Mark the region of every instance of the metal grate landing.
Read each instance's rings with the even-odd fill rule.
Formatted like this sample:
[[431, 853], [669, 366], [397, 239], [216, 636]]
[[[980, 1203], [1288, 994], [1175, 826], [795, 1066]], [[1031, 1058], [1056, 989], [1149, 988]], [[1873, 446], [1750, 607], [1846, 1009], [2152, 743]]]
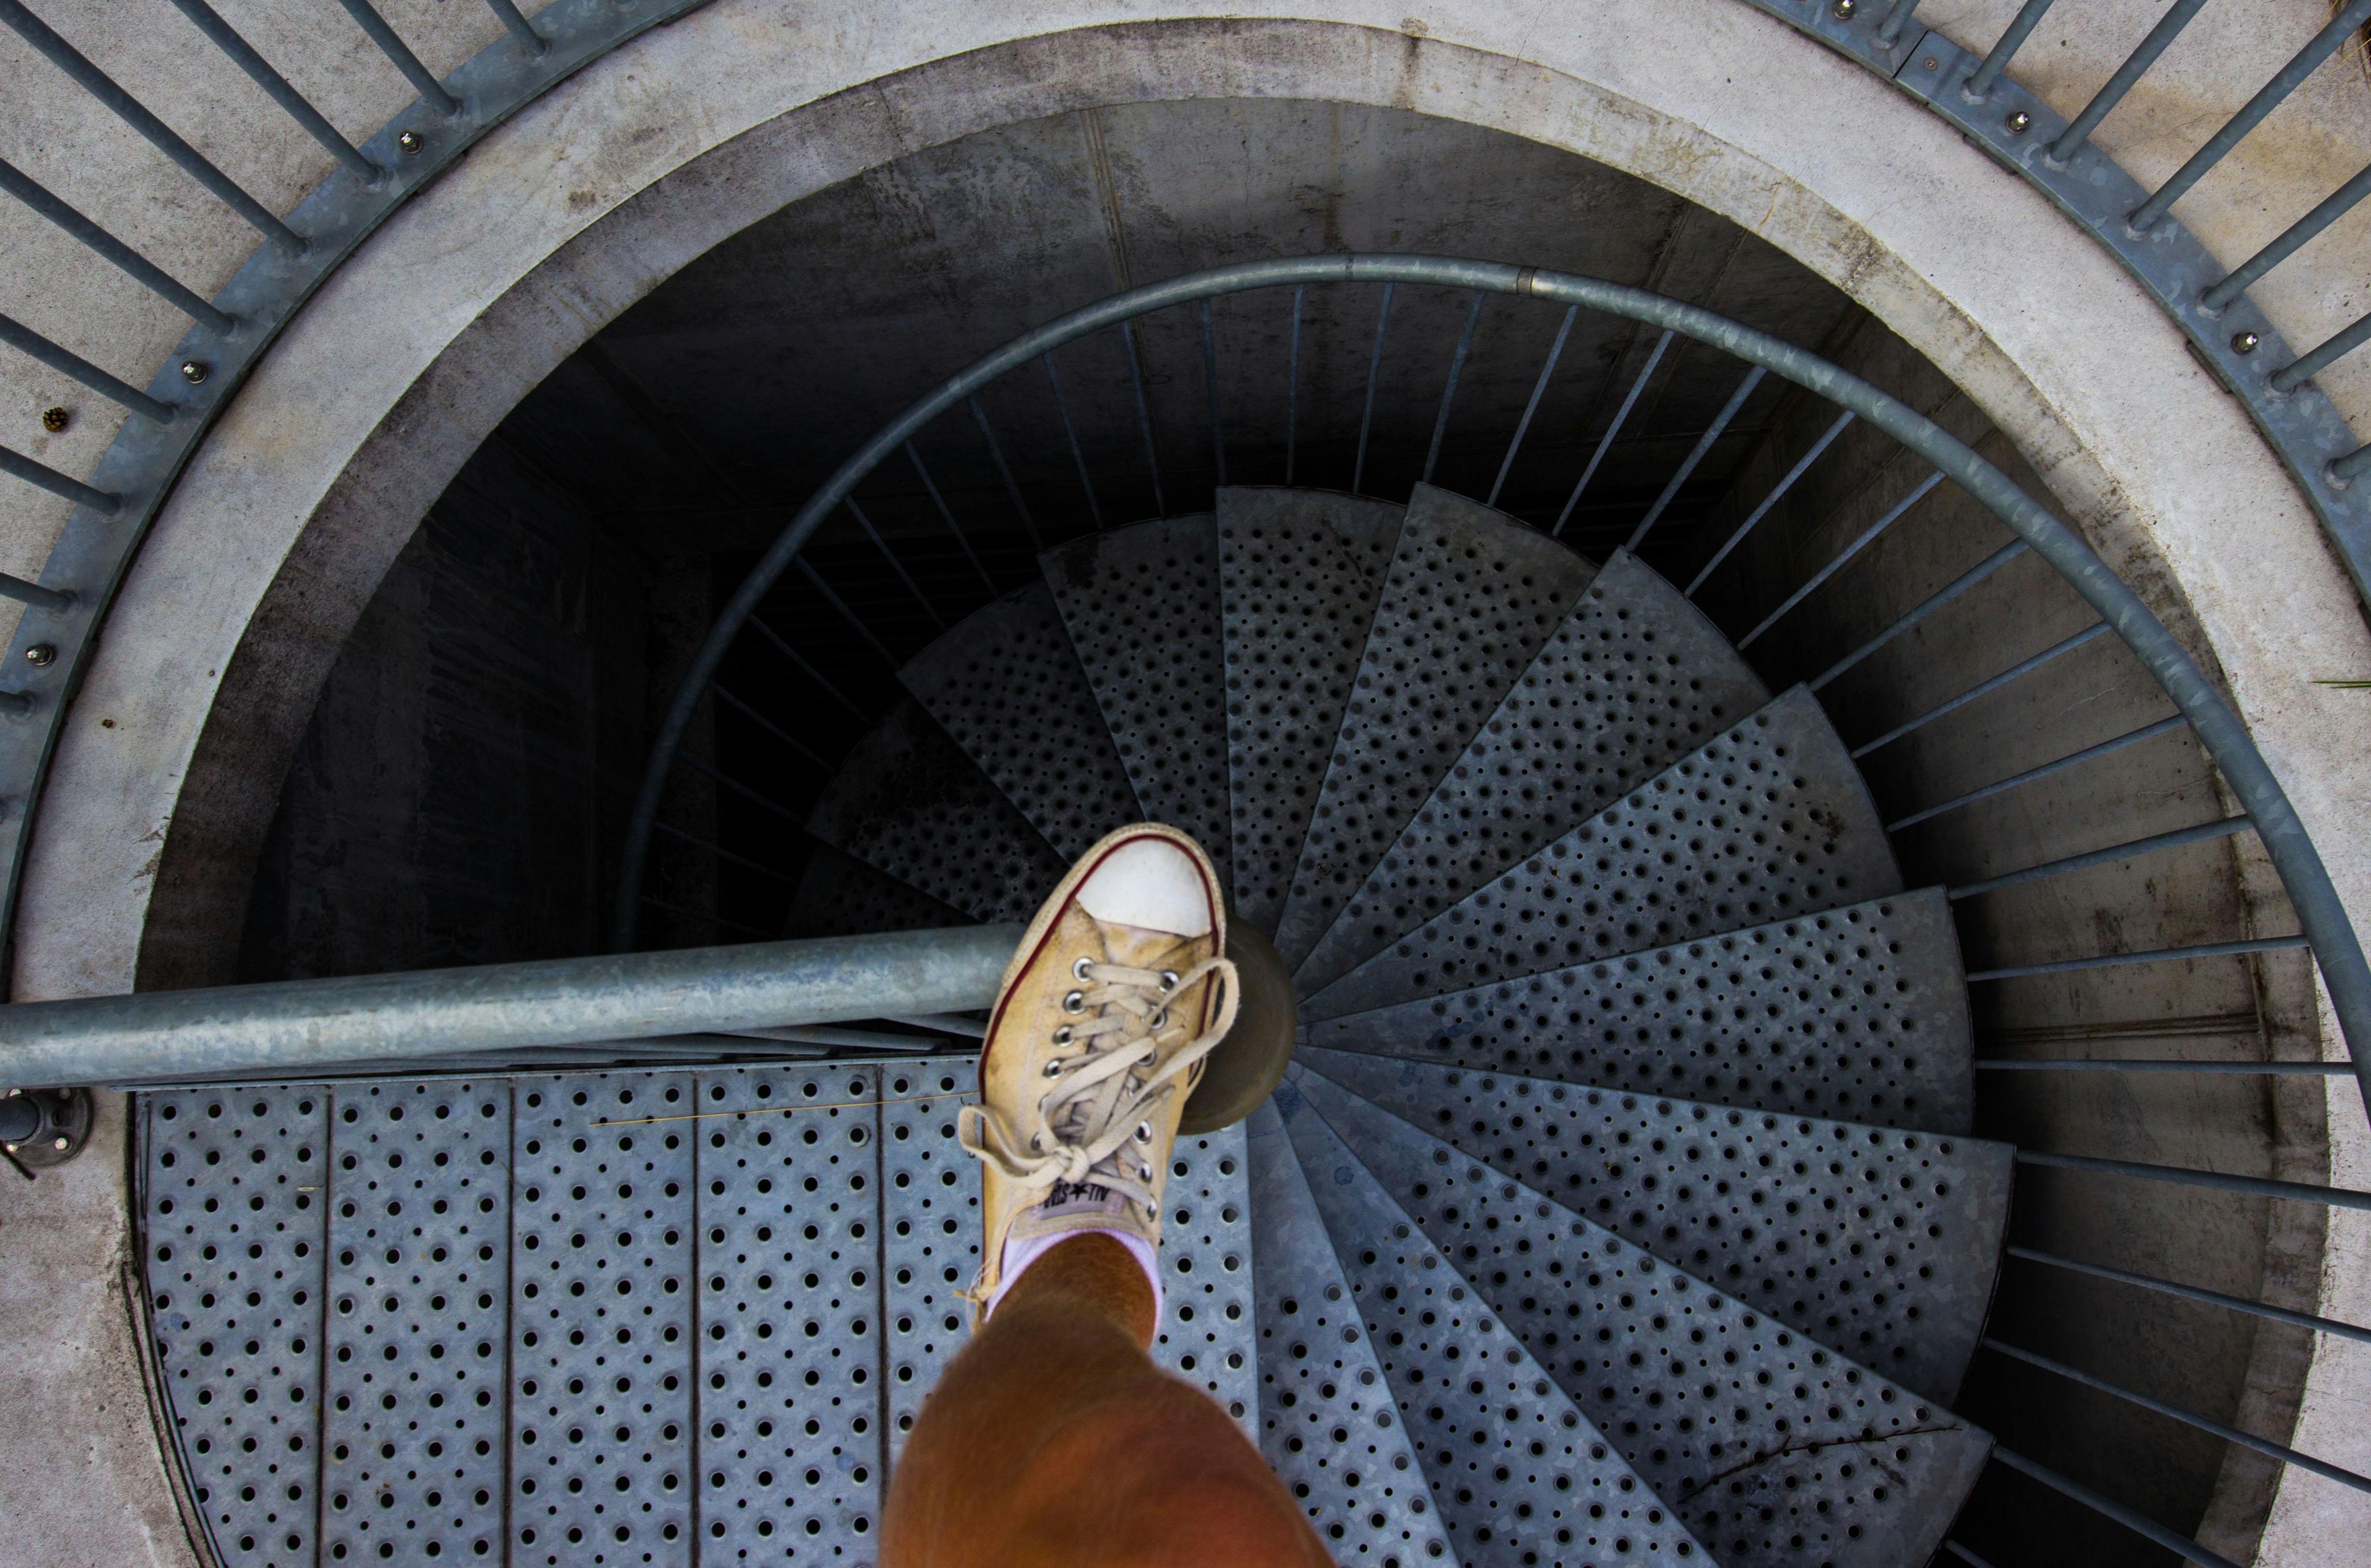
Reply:
[[[141, 1101], [145, 1274], [174, 1437], [224, 1568], [380, 1564], [641, 1565], [873, 1562], [886, 1475], [928, 1389], [968, 1333], [959, 1290], [977, 1265], [977, 1175], [954, 1142], [954, 1113], [975, 1084], [972, 1058], [182, 1090]], [[1246, 1153], [1241, 1127], [1178, 1144], [1162, 1260], [1171, 1308], [1156, 1359], [1208, 1389], [1252, 1432], [1258, 1424]]]

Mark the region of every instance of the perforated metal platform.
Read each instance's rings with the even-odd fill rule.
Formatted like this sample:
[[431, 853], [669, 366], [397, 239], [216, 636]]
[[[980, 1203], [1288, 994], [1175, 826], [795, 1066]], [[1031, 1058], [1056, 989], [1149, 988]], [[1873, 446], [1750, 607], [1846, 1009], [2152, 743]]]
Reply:
[[[140, 1100], [145, 1271], [175, 1438], [225, 1564], [659, 1564], [873, 1561], [885, 1477], [924, 1395], [966, 1335], [967, 1309], [955, 1295], [977, 1266], [977, 1171], [954, 1143], [954, 1110], [973, 1085], [970, 1057], [910, 1062], [175, 1091]], [[1155, 1355], [1257, 1430], [1258, 1401], [1248, 1167], [1241, 1127], [1178, 1145], [1161, 1259], [1171, 1309]]]

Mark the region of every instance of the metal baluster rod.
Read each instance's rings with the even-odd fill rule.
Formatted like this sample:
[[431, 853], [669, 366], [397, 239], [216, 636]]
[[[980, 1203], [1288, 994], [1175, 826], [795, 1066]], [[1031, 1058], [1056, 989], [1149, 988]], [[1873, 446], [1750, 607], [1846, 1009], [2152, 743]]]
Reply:
[[1157, 515], [1166, 516], [1168, 513], [1162, 490], [1153, 424], [1132, 319], [1123, 319], [1119, 324], [1128, 369], [1133, 387], [1141, 436], [1146, 450]]
[[[2257, 1077], [2352, 1077], [2351, 1064], [2326, 1062], [2207, 1062], [2180, 1059], [2134, 1058], [1985, 1058], [1973, 1061], [1972, 1066], [1983, 1070], [2015, 1071], [2095, 1071], [2183, 1074], [2201, 1076]], [[2300, 940], [2288, 945], [2301, 948], [2305, 945]]]
[[1679, 467], [1626, 542], [1625, 548], [1636, 553], [1677, 493], [1713, 448], [1766, 374], [1765, 367], [1753, 365]]
[[337, 0], [342, 7], [411, 85], [424, 102], [448, 119], [459, 112], [460, 105], [367, 0]]
[[1049, 385], [1058, 414], [1070, 449], [1093, 525], [1098, 532], [1104, 527], [1103, 517], [1078, 434], [1070, 415], [1049, 349], [1039, 357]]
[[1881, 47], [1890, 49], [1898, 42], [1917, 7], [1920, 0], [1897, 0], [1876, 32], [1876, 40]]
[[1495, 506], [1561, 354], [1578, 314], [1579, 306], [1567, 307], [1486, 501], [1486, 505]]
[[712, 913], [695, 910], [669, 903], [649, 894], [643, 894], [641, 902], [645, 905], [707, 924], [721, 930], [738, 931], [763, 939], [769, 934], [758, 928]]
[[157, 423], [170, 423], [177, 412], [174, 406], [155, 398], [5, 315], [0, 315], [0, 341], [106, 398]]
[[1292, 485], [1296, 455], [1299, 349], [1305, 285], [1295, 285], [1292, 294], [1291, 325], [1289, 341], [1287, 386], [1287, 416], [1285, 469], [1284, 483], [1289, 487]]
[[367, 158], [204, 0], [171, 0], [177, 9], [328, 152], [365, 184], [375, 184], [386, 171]]
[[2105, 622], [2098, 622], [1920, 714], [1852, 749], [1851, 755], [1857, 760], [1977, 699], [2098, 639], [2111, 629]]
[[530, 58], [539, 58], [548, 52], [548, 43], [535, 29], [528, 19], [512, 0], [486, 0], [488, 6]]
[[2206, 0], [2175, 0], [2166, 13], [2049, 149], [2049, 156], [2055, 162], [2064, 165], [2110, 111], [2126, 95], [2204, 4]]
[[872, 631], [868, 625], [850, 609], [839, 596], [822, 578], [810, 562], [801, 559], [797, 563], [802, 574], [838, 615], [850, 626], [893, 672], [900, 668], [900, 663]]
[[1887, 824], [1888, 833], [1897, 832], [1957, 808], [2005, 792], [2185, 726], [2188, 721], [2180, 715], [2174, 715], [2050, 762], [1962, 794]]
[[708, 840], [662, 822], [656, 824], [657, 831], [707, 851], [720, 859], [739, 865], [786, 885], [796, 886], [797, 881], [777, 870], [727, 849]]
[[106, 515], [116, 515], [121, 509], [121, 496], [102, 491], [10, 449], [0, 447], [0, 471]]
[[7, 163], [0, 159], [0, 188], [184, 314], [219, 334], [227, 336], [237, 328], [237, 319], [200, 296], [155, 264]]
[[1434, 428], [1420, 478], [1423, 483], [1431, 483], [1444, 439], [1451, 409], [1463, 368], [1471, 350], [1486, 294], [1485, 291], [1476, 290], [1453, 355], [1440, 400]]
[[2094, 969], [2255, 953], [2304, 948], [2309, 945], [2302, 935], [2298, 935], [2088, 956], [2027, 965], [2000, 967], [1969, 973], [1965, 977], [1969, 983], [1995, 981]]
[[996, 585], [975, 551], [972, 545], [931, 477], [918, 450], [909, 440], [903, 448], [913, 468], [949, 531], [991, 595], [997, 592]]
[[895, 552], [890, 549], [866, 513], [851, 495], [846, 502], [847, 507], [867, 537], [935, 625], [944, 631], [948, 624], [923, 593]]
[[1043, 549], [1044, 544], [1034, 517], [1015, 480], [982, 406], [976, 396], [966, 399], [973, 419], [984, 440], [996, 470], [1030, 541], [1033, 553]]
[[1354, 493], [1360, 492], [1386, 330], [1396, 287], [1396, 282], [1385, 282], [1377, 318], [1350, 490]]
[[72, 592], [49, 588], [0, 571], [0, 596], [51, 612], [61, 612], [72, 606], [77, 600]]
[[2277, 391], [2289, 392], [2371, 339], [2371, 313], [2366, 313], [2342, 330], [2268, 377], [2268, 384]]
[[1989, 1457], [2004, 1465], [2040, 1482], [2177, 1554], [2178, 1561], [2203, 1568], [2240, 1568], [2238, 1564], [2158, 1524], [2133, 1509], [2015, 1452], [1995, 1445]]
[[2114, 1268], [2068, 1259], [2012, 1243], [2005, 1249], [2009, 1256], [2222, 1308], [2371, 1345], [2371, 1329], [2353, 1324]]
[[1763, 499], [1688, 584], [1683, 596], [1692, 599], [1701, 585], [1810, 467], [1857, 417], [1848, 410], [1839, 415]]
[[305, 256], [308, 243], [184, 141], [110, 77], [51, 29], [19, 0], [0, 0], [0, 20], [151, 144], [292, 258]]
[[695, 770], [775, 815], [803, 826], [804, 819], [802, 814], [723, 773], [713, 766], [694, 755], [685, 755], [680, 759]]
[[2027, 552], [2030, 546], [2021, 537], [2002, 548], [1809, 682], [1810, 689], [1818, 691]]
[[890, 1013], [963, 1011], [990, 1005], [1022, 928], [997, 926], [617, 955], [16, 1005], [5, 1009], [7, 1049], [0, 1052], [0, 1088], [31, 1088], [272, 1068], [291, 1076], [352, 1060], [413, 1061], [444, 1055], [873, 1019]]
[[2256, 282], [2371, 194], [2371, 164], [2231, 273], [2201, 295], [2201, 306], [2210, 312], [2219, 312]]
[[1674, 329], [1664, 329], [1617, 409], [1613, 419], [1604, 432], [1551, 530], [1553, 536], [1559, 536], [1582, 494], [1591, 480], [1645, 389], [1652, 375], [1674, 338]]
[[2352, 0], [2203, 145], [2129, 218], [2131, 227], [2137, 233], [2146, 233], [2170, 208], [2322, 63], [2371, 17], [2371, 0]]
[[2255, 825], [2247, 815], [2238, 815], [2122, 843], [1946, 890], [1949, 900], [1957, 901], [2161, 850], [2227, 836], [2250, 829]]
[[1991, 89], [2010, 61], [2051, 7], [2054, 0], [2028, 0], [1961, 90], [1969, 101], [1982, 103], [1988, 96]]
[[758, 616], [751, 616], [748, 624], [756, 629], [787, 660], [809, 680], [850, 714], [860, 725], [872, 723], [872, 717], [819, 672]]
[[2019, 1164], [2130, 1177], [2246, 1194], [2371, 1211], [2371, 1193], [2345, 1189], [2122, 1160], [2019, 1149], [2013, 1158]]
[[828, 771], [828, 765], [818, 755], [770, 721], [751, 705], [718, 683], [711, 682], [711, 689], [716, 696], [781, 741], [819, 771]]
[[1769, 630], [1772, 626], [1833, 577], [1942, 482], [1943, 476], [1939, 470], [1933, 472], [1852, 541], [1736, 643], [1741, 651]]
[[1211, 300], [1206, 298], [1199, 302], [1198, 317], [1209, 418], [1211, 430], [1216, 490], [1227, 486], [1226, 455], [1217, 370], [1217, 359]]

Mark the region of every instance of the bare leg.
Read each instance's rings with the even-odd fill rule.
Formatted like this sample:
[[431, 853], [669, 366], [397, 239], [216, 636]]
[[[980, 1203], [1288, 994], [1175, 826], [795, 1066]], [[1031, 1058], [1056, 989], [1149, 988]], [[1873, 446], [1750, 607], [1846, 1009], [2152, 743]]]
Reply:
[[1194, 1568], [1220, 1562], [1246, 1568], [1321, 1568], [1330, 1562], [1298, 1506], [1232, 1420], [1199, 1390], [1159, 1370], [1145, 1353], [1154, 1332], [1152, 1290], [1129, 1252], [1107, 1237], [1089, 1234], [1056, 1245], [1018, 1279], [985, 1328], [949, 1366], [924, 1405], [891, 1481], [883, 1540], [885, 1568]]

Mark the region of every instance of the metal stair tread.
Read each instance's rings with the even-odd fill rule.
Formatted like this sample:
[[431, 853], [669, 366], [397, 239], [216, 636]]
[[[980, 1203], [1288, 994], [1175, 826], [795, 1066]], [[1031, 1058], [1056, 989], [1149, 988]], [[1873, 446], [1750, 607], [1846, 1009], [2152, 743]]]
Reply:
[[1315, 491], [1229, 489], [1219, 491], [1216, 518], [1220, 557], [1234, 893], [1237, 917], [1271, 931], [1286, 898], [1382, 587], [1382, 574], [1366, 557], [1382, 533], [1382, 503]]
[[1612, 1564], [1693, 1561], [1704, 1549], [1456, 1270], [1442, 1258], [1324, 1117], [1293, 1096], [1275, 1100], [1368, 1335], [1376, 1349], [1458, 1557], [1469, 1568], [1508, 1568], [1539, 1562]]
[[1896, 893], [1901, 876], [1868, 790], [1817, 701], [1798, 686], [1304, 1001], [1303, 1017], [1325, 1018], [1665, 945]]
[[1418, 484], [1407, 504], [1292, 879], [1274, 936], [1286, 963], [1298, 965], [1567, 616], [1596, 573], [1595, 566], [1545, 535], [1488, 507], [1429, 485]]
[[1943, 889], [1925, 888], [1816, 914], [1304, 1024], [1302, 1036], [1313, 1044], [1770, 1112], [1965, 1135], [1973, 1117], [1972, 1032], [1957, 937]]
[[1311, 1048], [1300, 1059], [1337, 1084], [1563, 1203], [1733, 1297], [1932, 1399], [1948, 1404], [1956, 1394], [1988, 1309], [2007, 1216], [2013, 1151], [2007, 1144], [1741, 1110], [1732, 1107]]
[[1320, 990], [1415, 925], [1428, 920], [1769, 699], [1767, 689], [1711, 622], [1671, 584], [1625, 549], [1617, 550], [1383, 854], [1296, 974], [1305, 991]]
[[811, 814], [806, 830], [824, 842], [982, 922], [1026, 921], [1062, 874], [1066, 865], [1025, 817], [916, 701], [903, 702], [856, 744]]
[[1253, 1210], [1262, 1452], [1335, 1551], [1378, 1565], [1457, 1562], [1371, 1338], [1365, 1334], [1308, 1186], [1273, 1104], [1263, 1102], [1245, 1122]]
[[1140, 807], [1048, 584], [1036, 580], [973, 613], [935, 640], [899, 671], [900, 682], [1067, 862], [1081, 855], [1107, 832], [1142, 817]]
[[1040, 568], [1142, 814], [1191, 833], [1209, 853], [1225, 885], [1232, 885], [1232, 829], [1226, 762], [1226, 695], [1215, 515], [1205, 513], [1089, 535], [1040, 555]]
[[1991, 1443], [1981, 1430], [1715, 1288], [1647, 1248], [1634, 1245], [1503, 1170], [1491, 1168], [1311, 1069], [1290, 1080], [1380, 1182], [1604, 1434], [1729, 1568], [1888, 1568], [1926, 1562], [1974, 1482]]

